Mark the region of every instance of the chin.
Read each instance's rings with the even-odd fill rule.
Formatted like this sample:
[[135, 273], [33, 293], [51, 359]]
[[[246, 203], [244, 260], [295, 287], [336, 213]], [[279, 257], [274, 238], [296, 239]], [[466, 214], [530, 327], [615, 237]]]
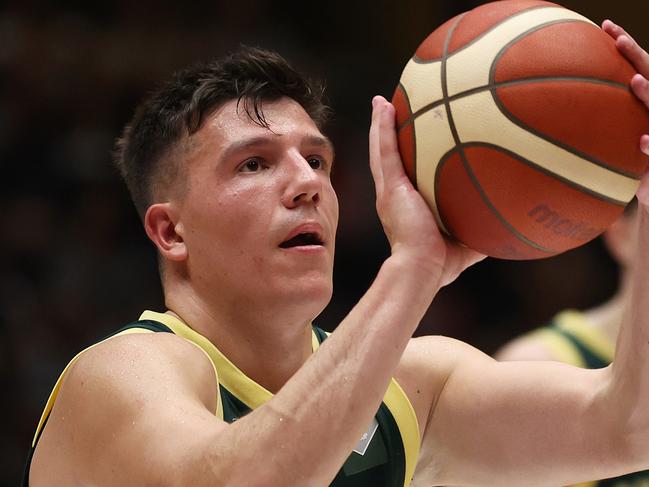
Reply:
[[287, 300], [293, 305], [304, 309], [304, 315], [309, 314], [312, 319], [321, 313], [330, 301], [333, 294], [333, 287], [331, 278], [326, 279], [310, 280], [298, 280], [292, 284], [291, 288], [287, 292]]

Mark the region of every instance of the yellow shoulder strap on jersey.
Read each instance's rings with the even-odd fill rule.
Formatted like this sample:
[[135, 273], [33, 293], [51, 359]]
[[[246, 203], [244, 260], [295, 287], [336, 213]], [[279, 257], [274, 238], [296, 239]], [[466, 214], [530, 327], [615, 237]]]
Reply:
[[[35, 446], [39, 436], [54, 406], [64, 379], [67, 373], [83, 354], [106, 341], [116, 337], [131, 334], [154, 333], [154, 331], [148, 329], [133, 327], [117, 333], [86, 348], [73, 357], [60, 375], [51, 392], [45, 407], [42, 413], [32, 441], [32, 448]], [[221, 399], [218, 393], [218, 376], [215, 368], [214, 368], [217, 390], [217, 405], [215, 415], [222, 419], [223, 415]], [[193, 344], [206, 355], [214, 367], [214, 364], [207, 353], [200, 347], [200, 346]]]
[[601, 330], [589, 324], [583, 314], [577, 311], [568, 310], [558, 315], [555, 320], [557, 326], [571, 334], [575, 337], [594, 354], [609, 362], [613, 361], [615, 350], [615, 343], [610, 340]]
[[544, 327], [532, 332], [531, 338], [540, 340], [551, 352], [554, 360], [573, 365], [578, 367], [585, 368], [586, 364], [581, 354], [574, 344], [566, 337], [552, 328]]
[[402, 439], [405, 455], [405, 468], [404, 487], [408, 487], [412, 479], [419, 456], [420, 444], [420, 434], [418, 422], [415, 412], [407, 396], [395, 379], [392, 379], [383, 400], [385, 404], [390, 411], [396, 422]]

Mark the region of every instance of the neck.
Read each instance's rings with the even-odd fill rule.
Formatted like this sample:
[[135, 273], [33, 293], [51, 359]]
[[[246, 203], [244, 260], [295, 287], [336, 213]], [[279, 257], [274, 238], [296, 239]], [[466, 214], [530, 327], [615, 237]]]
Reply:
[[187, 286], [177, 286], [165, 292], [165, 301], [169, 310], [193, 329], [208, 339], [234, 364], [247, 376], [272, 393], [276, 393], [284, 384], [304, 363], [312, 353], [311, 319], [297, 319], [286, 315], [286, 306], [278, 306], [277, 302], [269, 303], [260, 310], [257, 303], [253, 310], [250, 299], [229, 303], [208, 301]]

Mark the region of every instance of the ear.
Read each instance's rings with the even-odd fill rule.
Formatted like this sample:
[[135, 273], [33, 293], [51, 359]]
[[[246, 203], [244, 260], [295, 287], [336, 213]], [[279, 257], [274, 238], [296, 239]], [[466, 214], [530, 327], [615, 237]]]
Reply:
[[635, 242], [633, 233], [635, 217], [622, 214], [603, 234], [604, 241], [607, 248], [618, 264], [625, 266], [629, 263], [633, 256]]
[[187, 248], [183, 239], [182, 232], [182, 225], [178, 225], [178, 219], [177, 210], [171, 202], [157, 203], [150, 206], [147, 211], [144, 218], [144, 224], [145, 230], [149, 238], [156, 246], [160, 254], [164, 259], [178, 262], [186, 260], [187, 256]]

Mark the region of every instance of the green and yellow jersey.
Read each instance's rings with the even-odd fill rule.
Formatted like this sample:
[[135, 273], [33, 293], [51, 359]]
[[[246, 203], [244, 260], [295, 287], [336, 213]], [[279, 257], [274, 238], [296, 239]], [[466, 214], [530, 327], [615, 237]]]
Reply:
[[[557, 360], [583, 368], [593, 369], [606, 367], [614, 360], [615, 344], [603, 333], [589, 323], [583, 313], [573, 310], [567, 310], [554, 317], [548, 325], [532, 332], [530, 336], [542, 341]], [[649, 471], [643, 471], [609, 479], [584, 483], [574, 487], [649, 487]]]
[[[335, 487], [406, 487], [410, 484], [419, 454], [419, 428], [415, 412], [406, 395], [397, 382], [393, 379], [373, 420], [335, 478], [331, 485]], [[171, 315], [147, 311], [141, 315], [140, 320], [124, 327], [106, 339], [130, 333], [142, 333], [165, 332], [175, 334], [198, 346], [209, 358], [215, 369], [218, 388], [215, 416], [227, 422], [232, 422], [267, 402], [273, 394], [248, 377], [240, 370], [208, 340], [179, 319]], [[51, 394], [38, 425], [27, 462], [22, 486], [27, 487], [32, 455], [55, 402], [64, 376], [71, 366], [86, 349], [73, 358], [61, 375]], [[328, 334], [314, 326], [312, 330], [312, 346], [314, 353]]]

